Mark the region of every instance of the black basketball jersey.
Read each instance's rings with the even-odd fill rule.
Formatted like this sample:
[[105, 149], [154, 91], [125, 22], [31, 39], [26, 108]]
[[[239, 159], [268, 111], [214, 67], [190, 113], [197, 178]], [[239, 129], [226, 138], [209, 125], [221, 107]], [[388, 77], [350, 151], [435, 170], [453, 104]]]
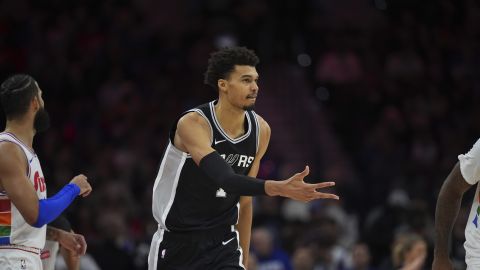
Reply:
[[[202, 171], [195, 163], [189, 154], [181, 151], [173, 145], [178, 118], [171, 129], [169, 142], [165, 151], [153, 189], [153, 214], [160, 227], [172, 231], [189, 231], [207, 229], [223, 225], [233, 225], [237, 223], [239, 207], [239, 196], [235, 194], [228, 194]], [[212, 135], [211, 145], [232, 167], [235, 172], [239, 174], [247, 175], [252, 165], [257, 152], [259, 141], [259, 127], [256, 114], [252, 111], [245, 111], [245, 134], [235, 139], [230, 138], [222, 128], [216, 117], [214, 107], [216, 100], [183, 113], [196, 112], [206, 119], [210, 126]]]

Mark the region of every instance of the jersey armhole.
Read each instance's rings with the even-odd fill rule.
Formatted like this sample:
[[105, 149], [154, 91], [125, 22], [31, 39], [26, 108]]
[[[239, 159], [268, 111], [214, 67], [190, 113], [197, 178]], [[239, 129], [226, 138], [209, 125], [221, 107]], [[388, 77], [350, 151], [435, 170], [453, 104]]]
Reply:
[[25, 152], [22, 146], [16, 142], [10, 140], [2, 139], [1, 141], [0, 139], [0, 143], [4, 142], [8, 142], [14, 144], [21, 149], [22, 152], [25, 158], [26, 162], [26, 174], [29, 179], [31, 172], [31, 170], [29, 162], [28, 157]]
[[256, 154], [258, 154], [260, 143], [260, 139], [261, 131], [257, 115], [256, 114], [253, 110], [252, 113], [255, 122], [256, 130]]
[[202, 116], [205, 119], [209, 126], [210, 130], [210, 144], [213, 145], [214, 135], [212, 126], [209, 120], [202, 110], [198, 109], [191, 109], [183, 114], [182, 116], [186, 114], [191, 112], [195, 112]]

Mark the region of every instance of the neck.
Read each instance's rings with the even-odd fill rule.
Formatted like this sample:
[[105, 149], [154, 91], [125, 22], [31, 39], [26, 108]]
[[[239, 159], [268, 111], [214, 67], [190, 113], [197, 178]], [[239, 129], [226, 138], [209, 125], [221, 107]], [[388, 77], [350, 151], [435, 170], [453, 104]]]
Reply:
[[235, 138], [243, 135], [245, 131], [244, 128], [245, 114], [245, 110], [234, 107], [227, 102], [221, 102], [220, 98], [215, 107], [215, 113], [219, 122], [221, 126], [224, 130], [230, 137]]
[[5, 132], [8, 132], [13, 134], [26, 145], [31, 148], [32, 148], [34, 135], [35, 135], [35, 130], [32, 128], [32, 124], [27, 122], [28, 121], [16, 121], [14, 120], [10, 121], [11, 120], [7, 121]]

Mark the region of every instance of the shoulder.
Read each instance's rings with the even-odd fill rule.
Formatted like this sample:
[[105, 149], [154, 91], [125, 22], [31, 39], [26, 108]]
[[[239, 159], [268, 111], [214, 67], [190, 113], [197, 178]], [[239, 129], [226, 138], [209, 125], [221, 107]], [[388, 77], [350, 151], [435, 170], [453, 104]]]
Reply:
[[24, 156], [24, 155], [20, 147], [14, 143], [9, 141], [2, 141], [4, 142], [0, 142], [0, 168], [4, 168], [9, 167], [14, 163], [21, 162], [26, 162]]
[[207, 121], [204, 116], [202, 116], [199, 112], [195, 111], [190, 111], [181, 116], [178, 122], [179, 126], [181, 124], [200, 124], [198, 125], [208, 124]]
[[259, 125], [260, 131], [263, 134], [267, 134], [269, 138], [270, 136], [271, 130], [270, 126], [265, 119], [258, 114], [255, 113]]
[[186, 129], [195, 129], [204, 128], [208, 130], [210, 129], [210, 126], [206, 118], [197, 112], [195, 111], [190, 111], [192, 112], [188, 112], [179, 118], [177, 125], [177, 130]]
[[22, 156], [22, 150], [20, 147], [20, 146], [13, 142], [9, 141], [4, 141], [0, 142], [0, 158], [1, 158], [5, 155], [18, 156]]

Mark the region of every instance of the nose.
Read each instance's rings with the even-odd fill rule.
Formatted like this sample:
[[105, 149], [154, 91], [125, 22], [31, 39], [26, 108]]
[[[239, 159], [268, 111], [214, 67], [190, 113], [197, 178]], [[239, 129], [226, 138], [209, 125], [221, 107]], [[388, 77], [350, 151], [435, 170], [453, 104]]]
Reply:
[[259, 87], [257, 83], [257, 82], [253, 82], [252, 85], [252, 91], [253, 89], [256, 93], [259, 89]]

